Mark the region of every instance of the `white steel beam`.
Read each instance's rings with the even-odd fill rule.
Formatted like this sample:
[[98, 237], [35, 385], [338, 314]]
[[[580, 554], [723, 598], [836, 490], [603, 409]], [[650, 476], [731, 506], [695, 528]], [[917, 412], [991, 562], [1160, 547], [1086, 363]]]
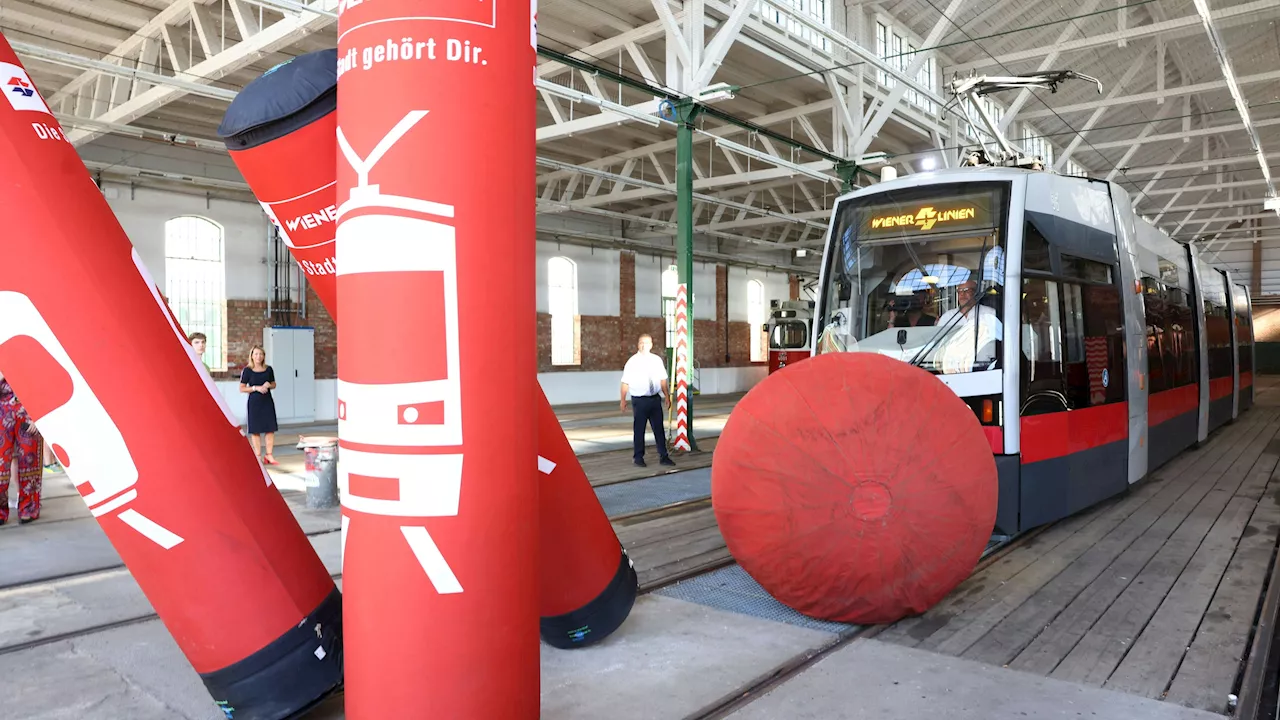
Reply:
[[[1102, 142], [1092, 144], [1093, 148], [1101, 149], [1129, 147], [1131, 143], [1145, 144], [1170, 140], [1209, 136], [1219, 136], [1226, 133], [1245, 130], [1247, 126], [1241, 124], [1222, 125], [1199, 128], [1186, 132], [1169, 133], [1133, 139]], [[1253, 127], [1268, 127], [1280, 125], [1280, 118], [1253, 122]], [[1200, 161], [1199, 166], [1203, 167], [1208, 164], [1208, 159]], [[1253, 159], [1258, 160], [1257, 155]]]
[[[581, 50], [567, 53], [571, 57], [589, 62], [597, 57], [602, 57], [628, 45], [644, 43], [663, 35], [666, 30], [666, 24], [660, 19], [593, 44]], [[555, 61], [545, 61], [537, 65], [537, 77], [547, 78], [567, 69], [567, 66]], [[674, 17], [683, 17], [683, 12], [675, 13]]]
[[[1053, 66], [1061, 52], [1060, 48], [1079, 32], [1079, 24], [1069, 21], [1061, 31], [1056, 40], [1050, 47], [1054, 49], [1046, 56], [1036, 71], [1042, 72], [1047, 70]], [[1006, 134], [1022, 107], [1029, 98], [1032, 92], [1030, 88], [1023, 88], [1008, 106], [999, 124], [999, 130]], [[1079, 9], [1080, 13], [1086, 15], [1092, 13], [1102, 0], [1087, 0]]]
[[[1060, 154], [1053, 166], [1056, 171], [1061, 171], [1078, 147], [1084, 140], [1085, 134], [1089, 132], [1100, 119], [1107, 110], [1107, 105], [1096, 109], [1086, 122], [1083, 127], [1078, 130], [1068, 145]], [[1141, 53], [1107, 94], [1106, 101], [1112, 101], [1144, 66], [1150, 52], [1148, 50]]]
[[658, 15], [659, 20], [666, 32], [668, 48], [673, 47], [679, 61], [683, 67], [687, 68], [691, 67], [693, 62], [688, 49], [683, 42], [672, 42], [673, 39], [680, 39], [684, 37], [681, 25], [666, 0], [650, 0]]
[[[307, 12], [296, 16], [287, 16], [249, 38], [229, 46], [224, 50], [190, 67], [180, 79], [206, 84], [245, 67], [267, 54], [275, 52], [294, 43], [300, 38], [334, 24], [334, 17], [316, 12]], [[186, 94], [186, 90], [169, 86], [157, 86], [135, 95], [129, 100], [93, 118], [110, 123], [128, 123], [153, 111]], [[78, 130], [68, 134], [68, 140], [74, 145], [81, 145], [103, 135], [97, 131]], [[338, 0], [313, 0], [307, 7], [330, 11], [336, 8]]]
[[1267, 188], [1267, 196], [1275, 198], [1276, 192], [1256, 127], [1262, 124], [1252, 122], [1248, 103], [1243, 96], [1237, 84], [1227, 48], [1219, 34], [1206, 0], [1193, 0], [1211, 46], [1217, 58], [1219, 65], [1244, 128], [1248, 134], [1252, 148], [1258, 157], [1260, 169]]
[[757, 0], [737, 0], [737, 4], [724, 25], [722, 25], [706, 48], [705, 55], [695, 75], [692, 90], [696, 91], [706, 87], [723, 61], [728, 51], [741, 31]]
[[[893, 111], [905, 95], [908, 88], [907, 84], [899, 82], [894, 86], [885, 102], [878, 108], [875, 114], [851, 147], [849, 155], [856, 158], [864, 154]], [[938, 19], [923, 43], [921, 47], [934, 47], [954, 15], [962, 8], [966, 0], [951, 0], [942, 16]], [[909, 77], [914, 78], [927, 59], [926, 54], [918, 51], [913, 58], [905, 73]], [[1093, 3], [1099, 0], [1088, 0]]]
[[[995, 56], [978, 57], [971, 61], [948, 68], [949, 72], [965, 73], [994, 65], [1001, 65], [1044, 57], [1053, 52], [1066, 53], [1118, 43], [1122, 39], [1130, 40], [1164, 34], [1167, 40], [1179, 35], [1193, 34], [1200, 28], [1201, 20], [1196, 14], [1162, 22], [1129, 28], [1122, 32], [1110, 32], [1066, 42], [1060, 47], [1042, 46]], [[1250, 22], [1252, 14], [1280, 7], [1280, 0], [1256, 0], [1244, 4], [1223, 8], [1214, 12], [1214, 18], [1220, 27], [1229, 27]]]
[[[128, 39], [115, 47], [106, 57], [117, 58], [127, 58], [134, 57], [140, 51], [145, 40], [159, 36], [164, 25], [177, 24], [188, 18], [195, 3], [191, 0], [176, 0], [162, 10]], [[69, 82], [47, 99], [51, 107], [60, 103], [97, 78], [97, 70], [88, 70]], [[199, 0], [199, 4], [207, 4], [214, 0]]]
[[[1148, 198], [1151, 190], [1163, 177], [1167, 171], [1161, 170], [1153, 175], [1140, 192], [1133, 196], [1132, 203], [1135, 208], [1141, 203]], [[1179, 144], [1170, 159], [1170, 163], [1174, 161], [1180, 156], [1187, 146]]]
[[181, 88], [192, 94], [228, 101], [232, 100], [238, 93], [234, 90], [214, 87], [207, 85], [140, 69], [129, 68], [108, 61], [91, 59], [75, 54], [18, 41], [9, 42], [14, 50], [23, 56], [63, 66], [81, 68], [97, 74], [104, 74], [134, 81], [141, 80], [152, 84]]
[[[1158, 103], [1165, 99], [1227, 89], [1226, 80], [1217, 80], [1122, 96], [1114, 98], [1066, 105], [1044, 110], [1028, 111], [1021, 114], [1022, 119], [1029, 121], [1064, 114], [1091, 110], [1109, 105], [1131, 105], [1154, 101]], [[1274, 83], [1280, 80], [1280, 70], [1239, 77], [1236, 81], [1241, 85], [1261, 83]]]
[[1132, 142], [1134, 143], [1125, 153], [1108, 174], [1106, 178], [1109, 182], [1118, 174], [1128, 172], [1125, 165], [1133, 156], [1141, 146], [1142, 142], [1153, 133], [1158, 123], [1168, 116], [1174, 106], [1169, 104], [1159, 108], [1152, 120], [1145, 125], [1137, 137]]
[[[1245, 155], [1220, 158], [1211, 158], [1207, 161], [1194, 161], [1179, 163], [1168, 163], [1160, 165], [1143, 166], [1124, 168], [1126, 175], [1158, 173], [1164, 171], [1174, 171], [1196, 169], [1201, 168], [1207, 164], [1209, 167], [1228, 165], [1250, 164], [1257, 161], [1256, 155]], [[1270, 160], [1280, 160], [1280, 152], [1272, 152], [1265, 157]]]
[[[1199, 185], [1186, 188], [1186, 192], [1214, 192], [1233, 188], [1248, 187], [1256, 187], [1258, 181], [1242, 181], [1222, 182], [1206, 185]], [[1146, 195], [1153, 196], [1172, 194], [1176, 191], [1172, 189], [1165, 189], [1147, 192]]]

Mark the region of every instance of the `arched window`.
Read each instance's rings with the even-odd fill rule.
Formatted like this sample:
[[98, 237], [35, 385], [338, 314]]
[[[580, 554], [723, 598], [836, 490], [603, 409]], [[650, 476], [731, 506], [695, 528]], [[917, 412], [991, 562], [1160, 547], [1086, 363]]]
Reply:
[[216, 371], [226, 370], [226, 304], [223, 230], [221, 226], [207, 219], [191, 216], [173, 218], [165, 223], [165, 294], [169, 305], [187, 336], [198, 331], [207, 336], [205, 353], [202, 359], [212, 369]]
[[767, 321], [766, 312], [765, 290], [763, 282], [759, 280], [752, 280], [747, 283], [748, 303], [748, 320], [750, 327], [750, 354], [752, 362], [761, 362], [767, 360], [766, 352], [767, 344], [767, 331], [765, 327]]
[[578, 334], [577, 330], [578, 300], [575, 263], [564, 257], [554, 257], [548, 261], [548, 282], [549, 286], [548, 307], [551, 318], [552, 365], [572, 365], [578, 363]]

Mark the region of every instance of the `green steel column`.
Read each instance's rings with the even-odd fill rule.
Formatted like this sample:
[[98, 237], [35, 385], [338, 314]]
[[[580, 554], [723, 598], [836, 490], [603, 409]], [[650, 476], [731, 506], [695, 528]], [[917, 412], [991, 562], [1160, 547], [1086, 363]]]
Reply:
[[858, 171], [858, 167], [854, 162], [848, 161], [843, 161], [836, 164], [834, 168], [842, 181], [841, 194], [851, 192], [855, 189], [854, 180]]
[[695, 365], [694, 332], [693, 241], [694, 237], [693, 216], [693, 138], [694, 122], [701, 108], [690, 100], [676, 105], [679, 121], [677, 131], [677, 218], [676, 259], [678, 282], [686, 286], [688, 327], [689, 395], [687, 401], [688, 438], [692, 451], [698, 451], [694, 430], [693, 370]]

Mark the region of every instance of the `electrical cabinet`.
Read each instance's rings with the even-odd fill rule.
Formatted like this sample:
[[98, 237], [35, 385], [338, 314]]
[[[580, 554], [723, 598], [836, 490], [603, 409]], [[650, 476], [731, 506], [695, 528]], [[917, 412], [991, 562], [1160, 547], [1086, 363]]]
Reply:
[[274, 370], [277, 386], [272, 393], [279, 423], [284, 424], [310, 423], [315, 421], [314, 327], [288, 327], [276, 326], [263, 329], [263, 345], [268, 363]]

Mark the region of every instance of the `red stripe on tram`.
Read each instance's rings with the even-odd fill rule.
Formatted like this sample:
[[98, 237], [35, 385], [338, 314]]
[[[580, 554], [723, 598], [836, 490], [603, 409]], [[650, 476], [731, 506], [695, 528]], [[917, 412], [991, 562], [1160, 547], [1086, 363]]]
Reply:
[[1186, 413], [1197, 410], [1199, 399], [1199, 388], [1197, 382], [1148, 395], [1148, 426], [1153, 427]]
[[1021, 445], [1021, 463], [1026, 464], [1057, 458], [1124, 440], [1128, 437], [1128, 403], [1122, 401], [1099, 406], [1068, 411], [1024, 417], [1020, 419]]
[[1210, 380], [1210, 400], [1217, 400], [1222, 398], [1231, 396], [1233, 389], [1233, 378], [1229, 376]]

